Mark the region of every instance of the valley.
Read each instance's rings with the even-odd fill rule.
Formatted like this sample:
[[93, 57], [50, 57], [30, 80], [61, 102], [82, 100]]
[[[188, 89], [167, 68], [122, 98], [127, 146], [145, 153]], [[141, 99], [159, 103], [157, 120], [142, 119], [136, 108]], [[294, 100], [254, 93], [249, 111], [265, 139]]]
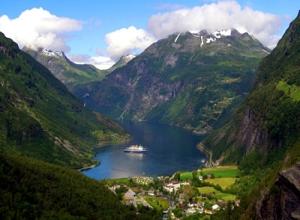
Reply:
[[[151, 6], [137, 1], [128, 8], [127, 4], [111, 3], [83, 4], [79, 1], [67, 7], [56, 0], [39, 2], [40, 6], [35, 5], [34, 1], [17, 3], [12, 8], [3, 0], [1, 7], [12, 14], [0, 14], [0, 220], [46, 220], [50, 219], [75, 220], [232, 220], [291, 220], [300, 219], [300, 20], [300, 10], [293, 21], [291, 9], [278, 2], [266, 5], [252, 1], [246, 4], [239, 0], [227, 1], [207, 1], [199, 3], [163, 4], [154, 0]], [[291, 7], [300, 7], [297, 3], [287, 0]], [[18, 17], [14, 17], [19, 10], [23, 10]]]
[[[195, 147], [198, 142], [203, 138], [183, 129], [175, 127], [153, 123], [141, 122], [129, 122], [120, 124], [127, 132], [131, 136], [131, 140], [128, 143], [122, 144], [104, 146], [95, 150], [95, 155], [94, 159], [101, 163], [97, 166], [84, 171], [83, 174], [94, 179], [100, 180], [112, 178], [118, 178], [136, 176], [153, 176], [170, 175], [179, 170], [192, 170], [204, 165], [206, 158], [204, 154]], [[125, 148], [134, 144], [139, 144], [145, 147], [147, 151], [143, 153], [128, 153], [124, 152]]]

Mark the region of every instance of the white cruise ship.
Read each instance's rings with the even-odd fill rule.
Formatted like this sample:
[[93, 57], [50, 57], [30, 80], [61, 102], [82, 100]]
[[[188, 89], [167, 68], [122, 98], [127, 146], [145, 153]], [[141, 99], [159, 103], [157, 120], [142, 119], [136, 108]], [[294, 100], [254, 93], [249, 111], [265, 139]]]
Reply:
[[124, 152], [141, 153], [146, 152], [147, 150], [146, 148], [141, 145], [132, 145], [124, 149]]

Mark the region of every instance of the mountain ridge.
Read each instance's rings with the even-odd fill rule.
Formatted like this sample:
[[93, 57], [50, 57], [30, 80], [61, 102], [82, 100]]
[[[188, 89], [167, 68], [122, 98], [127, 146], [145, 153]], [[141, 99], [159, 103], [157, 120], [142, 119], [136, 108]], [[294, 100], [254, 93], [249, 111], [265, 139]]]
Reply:
[[[218, 32], [211, 34], [205, 31], [196, 34], [190, 32], [173, 34], [167, 38], [157, 41], [147, 48], [143, 53], [136, 57], [126, 65], [110, 73], [103, 81], [88, 83], [75, 89], [74, 93], [92, 108], [115, 118], [138, 121], [142, 120], [151, 121], [157, 121], [186, 128], [199, 133], [205, 133], [211, 130], [223, 115], [229, 114], [233, 106], [240, 102], [252, 86], [254, 78], [254, 69], [260, 59], [270, 52], [261, 43], [247, 34], [241, 34], [234, 30], [230, 30], [230, 35], [226, 32]], [[209, 97], [214, 97], [211, 101]]]
[[93, 66], [89, 64], [77, 64], [73, 62], [67, 57], [63, 51], [55, 51], [43, 48], [41, 48], [34, 50], [27, 48], [23, 48], [24, 51], [29, 54], [35, 59], [42, 64], [48, 68], [54, 76], [62, 82], [71, 90], [74, 86], [85, 83], [93, 81], [102, 80], [109, 71], [104, 70], [100, 70]]

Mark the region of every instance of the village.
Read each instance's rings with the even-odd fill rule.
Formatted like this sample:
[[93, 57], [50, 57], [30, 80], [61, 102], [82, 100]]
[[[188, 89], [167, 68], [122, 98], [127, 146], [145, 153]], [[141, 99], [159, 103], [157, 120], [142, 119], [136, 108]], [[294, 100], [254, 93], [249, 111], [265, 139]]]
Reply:
[[204, 168], [190, 172], [177, 172], [171, 176], [151, 177], [137, 177], [108, 180], [106, 182], [110, 190], [114, 192], [123, 203], [130, 206], [131, 205], [137, 208], [142, 207], [146, 207], [161, 212], [162, 219], [188, 219], [192, 217], [197, 217], [197, 219], [209, 219], [209, 216], [214, 214], [221, 210], [224, 210], [228, 205], [232, 209], [239, 206], [239, 201], [234, 192], [234, 186], [238, 180], [239, 176], [239, 169], [235, 166], [219, 166], [210, 168]]

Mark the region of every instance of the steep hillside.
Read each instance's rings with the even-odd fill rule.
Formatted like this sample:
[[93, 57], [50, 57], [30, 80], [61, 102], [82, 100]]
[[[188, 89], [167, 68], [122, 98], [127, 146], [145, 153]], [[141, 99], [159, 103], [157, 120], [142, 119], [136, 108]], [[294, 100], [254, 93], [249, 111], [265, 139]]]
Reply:
[[212, 33], [203, 30], [199, 33], [186, 32], [172, 35], [153, 44], [140, 55], [135, 58], [125, 66], [114, 71], [101, 82], [90, 83], [76, 88], [75, 94], [94, 109], [119, 119], [144, 120], [152, 120], [179, 126], [201, 133], [205, 133], [220, 123], [229, 115], [232, 108], [238, 104], [252, 87], [255, 69], [261, 58], [268, 54], [269, 50], [247, 33], [241, 34], [234, 29]]
[[85, 108], [83, 104], [70, 94], [63, 84], [56, 79], [46, 68], [37, 62], [30, 56], [18, 48], [17, 44], [0, 33], [0, 146], [5, 149], [12, 148], [26, 154], [54, 163], [77, 167], [91, 163], [92, 153], [92, 149], [94, 145], [110, 141], [119, 141], [123, 139], [125, 135], [122, 129], [117, 125], [99, 114], [95, 114]]
[[36, 51], [26, 48], [22, 49], [28, 53], [39, 62], [49, 69], [54, 76], [62, 82], [70, 89], [79, 84], [83, 84], [88, 82], [102, 80], [105, 76], [109, 72], [104, 70], [100, 70], [95, 67], [91, 65], [85, 64], [77, 64], [68, 59], [64, 53], [62, 52], [45, 49], [40, 49]]
[[155, 212], [150, 210], [145, 210], [137, 216], [135, 208], [124, 206], [110, 190], [100, 182], [87, 178], [78, 172], [36, 160], [31, 159], [11, 152], [8, 154], [0, 152], [0, 219], [6, 220], [7, 219], [73, 219], [129, 219], [159, 219]]
[[299, 219], [300, 215], [300, 164], [296, 164], [296, 165], [279, 173], [278, 177], [276, 180], [269, 193], [267, 194], [259, 201], [256, 212], [256, 217], [259, 219]]
[[10, 154], [0, 154], [0, 171], [1, 185], [0, 189], [1, 193], [0, 205], [1, 209], [1, 219], [13, 219], [14, 217], [31, 219], [40, 218], [59, 218], [65, 216], [69, 218], [82, 217], [103, 217], [108, 214], [118, 213], [124, 209], [113, 194], [100, 183], [89, 179], [85, 177], [76, 171], [72, 171], [41, 162], [22, 156], [17, 156], [10, 152]]
[[239, 162], [242, 175], [240, 182], [246, 186], [241, 190], [242, 200], [242, 206], [238, 213], [239, 219], [299, 219], [300, 184], [300, 171], [299, 167], [300, 157], [300, 47], [300, 12], [298, 17], [292, 22], [277, 46], [270, 55], [263, 60], [258, 69], [257, 78], [255, 86], [245, 102], [231, 121], [222, 128], [214, 132], [204, 143], [207, 148], [212, 151], [213, 159], [225, 162]]
[[235, 160], [242, 155], [247, 154], [253, 151], [258, 151], [262, 153], [268, 153], [288, 145], [299, 138], [300, 126], [300, 67], [299, 63], [300, 59], [300, 54], [299, 50], [300, 46], [300, 19], [299, 16], [291, 25], [270, 55], [265, 58], [261, 63], [257, 72], [257, 78], [255, 87], [235, 116], [234, 119], [223, 128], [217, 131], [207, 140], [206, 145], [211, 147], [215, 153], [214, 158], [216, 159], [222, 156], [229, 160]]

